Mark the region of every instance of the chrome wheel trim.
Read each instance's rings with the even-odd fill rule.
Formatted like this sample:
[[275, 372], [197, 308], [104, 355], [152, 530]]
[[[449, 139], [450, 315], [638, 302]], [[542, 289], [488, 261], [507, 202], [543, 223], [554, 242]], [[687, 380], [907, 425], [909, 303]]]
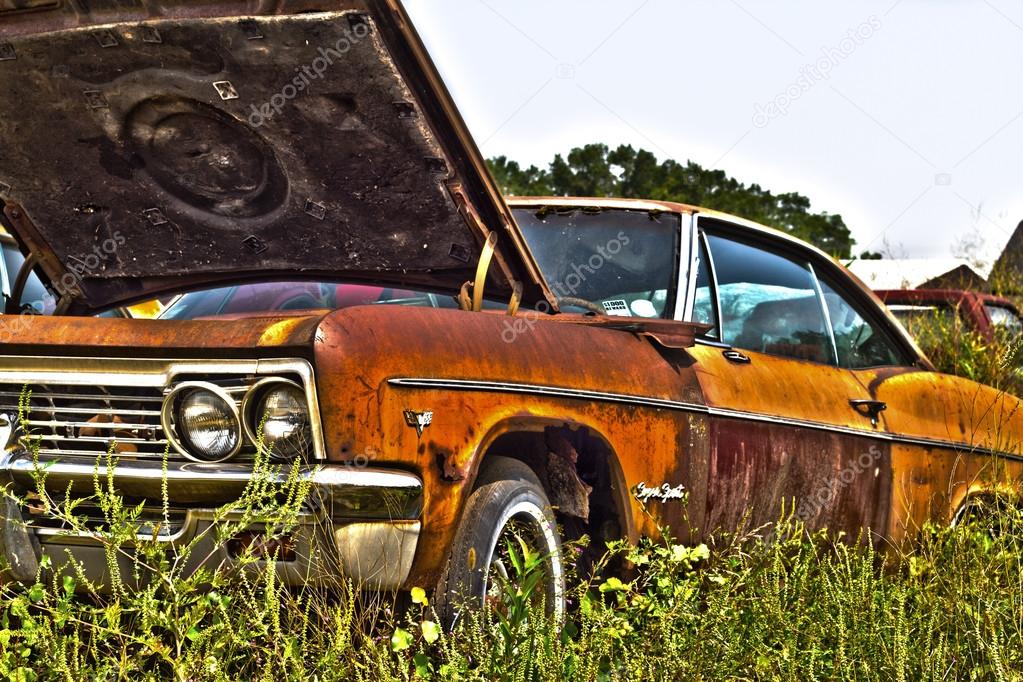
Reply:
[[[544, 546], [540, 548], [545, 558], [545, 571], [549, 572], [549, 579], [553, 581], [553, 615], [558, 622], [564, 621], [565, 607], [564, 567], [558, 543], [557, 531], [541, 507], [528, 500], [522, 500], [509, 507], [502, 516], [491, 539], [489, 553], [484, 565], [483, 582], [483, 599], [485, 604], [490, 591], [490, 571], [495, 568], [507, 575], [507, 570], [500, 558], [495, 565], [495, 556], [500, 542], [511, 521], [517, 518], [528, 520], [532, 524], [536, 539], [542, 542]], [[549, 586], [545, 585], [545, 595]]]

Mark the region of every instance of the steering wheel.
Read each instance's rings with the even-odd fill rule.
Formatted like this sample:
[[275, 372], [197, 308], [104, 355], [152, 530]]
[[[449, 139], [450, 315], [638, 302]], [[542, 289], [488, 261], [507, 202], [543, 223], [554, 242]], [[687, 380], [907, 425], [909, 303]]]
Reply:
[[574, 297], [563, 297], [557, 299], [557, 303], [561, 306], [564, 305], [583, 308], [599, 315], [607, 315], [606, 310], [599, 304], [585, 299]]

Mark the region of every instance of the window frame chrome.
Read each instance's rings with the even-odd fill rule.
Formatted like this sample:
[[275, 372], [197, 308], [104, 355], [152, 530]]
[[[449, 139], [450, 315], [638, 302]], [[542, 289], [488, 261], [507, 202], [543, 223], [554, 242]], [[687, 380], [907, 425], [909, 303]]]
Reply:
[[688, 257], [680, 253], [674, 317], [675, 321], [684, 321], [690, 319], [695, 293], [695, 285], [697, 254], [699, 244], [695, 224], [695, 216], [691, 213], [681, 213], [680, 218], [680, 227], [681, 231], [679, 241], [680, 247], [683, 243], [688, 242]]
[[826, 330], [828, 334], [833, 355], [833, 365], [836, 367], [841, 367], [841, 362], [837, 348], [837, 342], [828, 304], [824, 294], [822, 285], [812, 261], [808, 261], [807, 265], [810, 271], [814, 284], [815, 289], [824, 317]]
[[723, 346], [732, 347], [724, 338], [724, 330], [717, 278], [713, 255], [705, 232], [699, 224], [704, 218], [697, 214], [691, 214], [692, 242], [688, 283], [688, 289], [685, 310], [679, 321], [691, 321], [695, 310], [695, 297], [701, 246], [707, 255], [708, 277], [711, 283], [712, 293], [712, 302], [717, 323], [717, 340], [702, 336], [699, 340], [711, 341]]
[[[7, 268], [6, 254], [0, 253], [0, 293], [2, 293], [4, 306], [6, 308], [6, 303], [12, 294], [12, 280]], [[8, 248], [13, 244], [7, 238], [0, 236], [0, 249], [4, 249]], [[3, 313], [2, 309], [0, 309], [0, 313]]]

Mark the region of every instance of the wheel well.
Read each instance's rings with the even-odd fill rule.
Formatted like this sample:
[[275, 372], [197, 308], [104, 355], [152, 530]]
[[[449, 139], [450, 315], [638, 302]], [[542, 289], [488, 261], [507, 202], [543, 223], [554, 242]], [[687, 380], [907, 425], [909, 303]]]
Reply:
[[[565, 542], [574, 542], [586, 535], [589, 539], [588, 545], [581, 554], [576, 568], [583, 574], [605, 553], [607, 542], [629, 537], [629, 525], [626, 501], [623, 497], [624, 483], [617, 455], [605, 439], [590, 427], [560, 423], [520, 428], [503, 433], [493, 440], [482, 454], [474, 486], [489, 481], [488, 466], [503, 457], [522, 461], [535, 473], [552, 504]], [[573, 469], [581, 483], [592, 489], [588, 491], [576, 483], [574, 491], [565, 489], [571, 487], [572, 474], [565, 469]], [[584, 496], [588, 514], [583, 518], [579, 516]], [[568, 465], [574, 455], [575, 461]]]
[[1001, 513], [1006, 508], [1019, 505], [1019, 500], [1016, 495], [1000, 491], [985, 490], [972, 493], [965, 497], [953, 515], [951, 521], [953, 526], [973, 520], [980, 519]]

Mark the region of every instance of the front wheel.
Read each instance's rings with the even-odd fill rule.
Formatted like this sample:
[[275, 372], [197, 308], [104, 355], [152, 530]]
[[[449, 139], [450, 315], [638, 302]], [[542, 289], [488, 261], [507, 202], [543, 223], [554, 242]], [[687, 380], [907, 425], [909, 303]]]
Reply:
[[[536, 474], [524, 463], [508, 458], [495, 458], [488, 465], [468, 501], [445, 569], [436, 593], [438, 614], [448, 628], [452, 628], [463, 611], [489, 605], [501, 610], [507, 592], [521, 590], [535, 606], [543, 601], [548, 615], [561, 621], [565, 611], [565, 575], [561, 544], [550, 503]], [[521, 572], [522, 544], [539, 560], [532, 569]]]

